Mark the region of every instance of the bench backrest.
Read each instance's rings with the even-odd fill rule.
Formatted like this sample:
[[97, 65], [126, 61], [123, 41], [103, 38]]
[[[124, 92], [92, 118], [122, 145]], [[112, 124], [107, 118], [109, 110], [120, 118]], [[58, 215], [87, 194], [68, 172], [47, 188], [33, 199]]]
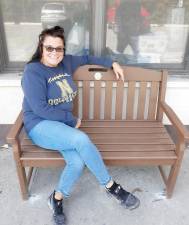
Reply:
[[160, 101], [164, 101], [165, 97], [165, 92], [167, 80], [167, 71], [158, 71], [140, 68], [123, 66], [125, 79], [125, 82], [117, 81], [113, 70], [95, 65], [89, 65], [78, 68], [74, 75], [74, 79], [78, 86], [78, 94], [74, 103], [74, 115], [86, 120], [90, 119], [99, 120], [125, 120], [123, 119], [132, 120], [157, 120], [161, 121], [163, 116], [158, 106]]

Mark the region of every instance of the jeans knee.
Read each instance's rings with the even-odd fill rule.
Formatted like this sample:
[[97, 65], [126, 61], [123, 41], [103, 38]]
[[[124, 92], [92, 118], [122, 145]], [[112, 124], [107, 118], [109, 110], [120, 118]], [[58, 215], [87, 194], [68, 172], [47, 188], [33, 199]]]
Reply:
[[75, 134], [74, 141], [75, 141], [76, 147], [81, 144], [89, 143], [90, 141], [90, 139], [87, 134], [83, 133], [85, 132], [80, 131], [79, 134], [78, 132], [76, 136]]

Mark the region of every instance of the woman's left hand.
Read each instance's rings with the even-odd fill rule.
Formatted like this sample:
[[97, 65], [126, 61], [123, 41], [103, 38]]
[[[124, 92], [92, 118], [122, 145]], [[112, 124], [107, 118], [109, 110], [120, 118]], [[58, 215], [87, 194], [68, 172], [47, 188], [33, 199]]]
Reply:
[[76, 128], [78, 129], [81, 125], [81, 119], [79, 117], [77, 120], [77, 123], [75, 127]]
[[122, 68], [117, 62], [113, 62], [112, 65], [113, 70], [116, 76], [117, 80], [120, 79], [124, 82], [124, 73]]

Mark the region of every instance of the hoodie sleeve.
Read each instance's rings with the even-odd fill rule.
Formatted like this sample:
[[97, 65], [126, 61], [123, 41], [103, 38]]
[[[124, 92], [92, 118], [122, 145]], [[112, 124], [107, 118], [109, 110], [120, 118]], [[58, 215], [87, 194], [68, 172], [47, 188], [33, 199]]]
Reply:
[[24, 93], [24, 97], [25, 97], [28, 103], [35, 114], [44, 119], [51, 120], [60, 121], [74, 127], [75, 126], [77, 122], [77, 118], [73, 116], [72, 112], [61, 109], [53, 105], [49, 105], [47, 101], [47, 87], [45, 78], [36, 72], [28, 68], [26, 68], [24, 72], [24, 75], [22, 79], [22, 88]]

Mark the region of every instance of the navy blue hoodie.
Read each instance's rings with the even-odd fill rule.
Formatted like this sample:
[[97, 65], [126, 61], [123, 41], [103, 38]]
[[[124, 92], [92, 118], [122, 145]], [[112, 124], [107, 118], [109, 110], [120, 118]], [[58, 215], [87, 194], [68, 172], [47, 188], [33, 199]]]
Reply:
[[79, 66], [89, 64], [96, 64], [111, 68], [112, 64], [112, 60], [105, 58], [101, 58], [90, 56], [78, 56], [66, 55], [61, 63], [56, 67], [49, 67], [39, 62], [33, 62], [26, 65], [24, 70], [24, 74], [22, 80], [22, 86], [24, 94], [23, 104], [24, 122], [25, 128], [28, 133], [38, 123], [43, 120], [50, 120], [59, 121], [64, 123], [74, 128], [78, 120], [72, 115], [73, 104], [73, 100], [77, 93], [77, 87], [73, 81], [72, 76], [74, 72]]

